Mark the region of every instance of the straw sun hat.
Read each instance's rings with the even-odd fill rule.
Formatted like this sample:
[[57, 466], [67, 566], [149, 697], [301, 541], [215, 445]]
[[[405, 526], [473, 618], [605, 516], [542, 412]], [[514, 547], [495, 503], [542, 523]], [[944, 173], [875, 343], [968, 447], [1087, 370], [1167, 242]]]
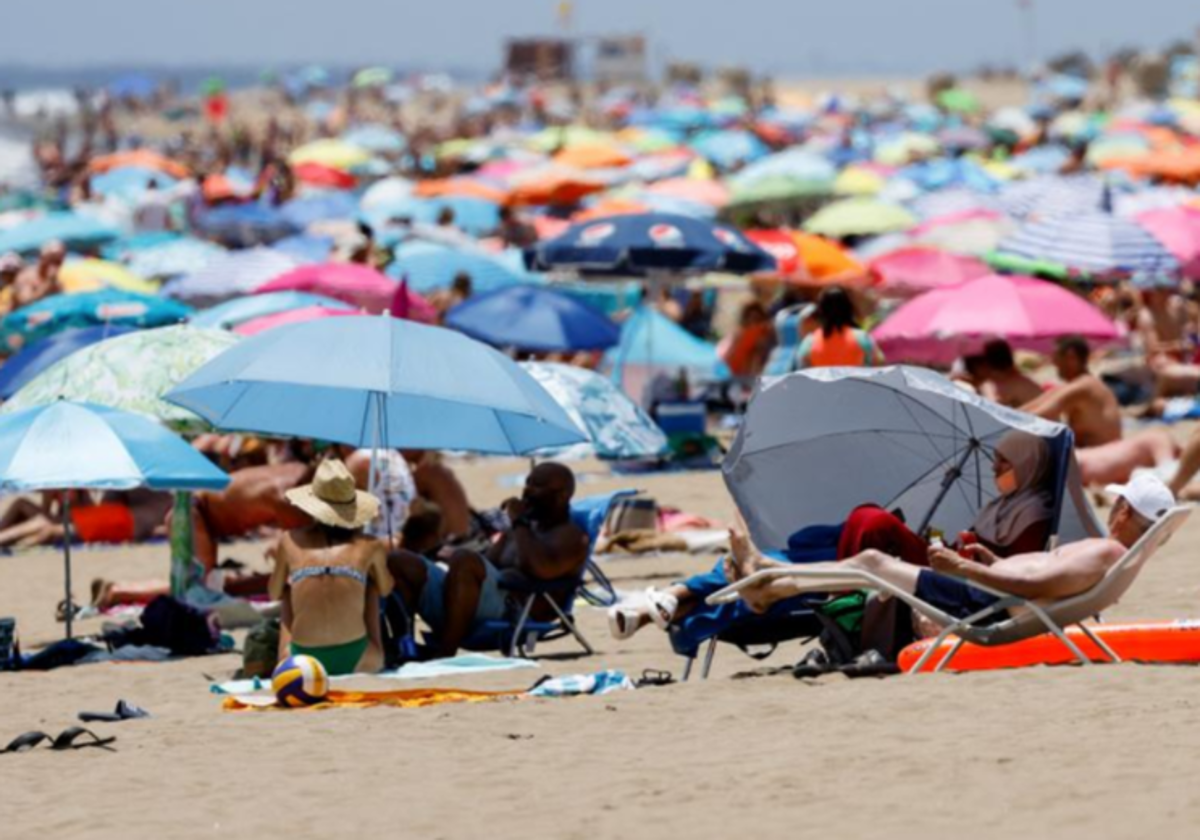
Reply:
[[302, 510], [319, 523], [333, 527], [355, 530], [361, 528], [377, 516], [379, 509], [379, 500], [371, 494], [357, 490], [354, 479], [343, 462], [335, 459], [328, 459], [321, 462], [311, 484], [287, 491], [286, 496], [289, 502]]

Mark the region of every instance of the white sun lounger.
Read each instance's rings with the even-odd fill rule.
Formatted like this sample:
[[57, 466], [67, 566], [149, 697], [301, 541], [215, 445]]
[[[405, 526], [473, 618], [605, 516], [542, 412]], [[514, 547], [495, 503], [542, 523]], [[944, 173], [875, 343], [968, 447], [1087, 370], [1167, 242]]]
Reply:
[[[737, 601], [741, 590], [765, 581], [785, 577], [802, 579], [808, 592], [835, 592], [868, 588], [897, 598], [944, 629], [908, 673], [918, 673], [947, 637], [954, 634], [957, 638], [949, 652], [933, 670], [940, 671], [948, 664], [965, 642], [983, 646], [998, 646], [1021, 641], [1050, 632], [1060, 639], [1080, 662], [1087, 665], [1090, 661], [1064, 631], [1069, 626], [1077, 626], [1113, 662], [1122, 661], [1108, 645], [1083, 623], [1114, 605], [1131, 586], [1148, 560], [1182, 525], [1191, 514], [1191, 507], [1174, 507], [1154, 524], [1094, 586], [1082, 593], [1052, 602], [1038, 602], [992, 589], [972, 581], [964, 583], [1000, 598], [995, 604], [963, 619], [956, 618], [868, 572], [856, 569], [820, 570], [802, 567], [762, 570], [709, 596], [708, 604]], [[994, 623], [982, 623], [1015, 607], [1017, 613]]]

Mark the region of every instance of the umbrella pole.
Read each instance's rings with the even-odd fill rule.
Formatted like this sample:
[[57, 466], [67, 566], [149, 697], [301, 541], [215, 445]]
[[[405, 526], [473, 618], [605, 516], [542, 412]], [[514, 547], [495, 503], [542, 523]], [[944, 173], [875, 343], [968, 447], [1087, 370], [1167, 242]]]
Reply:
[[67, 640], [73, 638], [73, 621], [74, 607], [72, 601], [71, 554], [71, 521], [70, 502], [68, 491], [64, 491], [62, 509], [65, 585], [65, 631]]
[[924, 536], [934, 516], [955, 482], [962, 476], [962, 472], [971, 456], [980, 448], [981, 444], [979, 440], [972, 438], [956, 464], [944, 476], [941, 487], [930, 508], [923, 519], [916, 533]]

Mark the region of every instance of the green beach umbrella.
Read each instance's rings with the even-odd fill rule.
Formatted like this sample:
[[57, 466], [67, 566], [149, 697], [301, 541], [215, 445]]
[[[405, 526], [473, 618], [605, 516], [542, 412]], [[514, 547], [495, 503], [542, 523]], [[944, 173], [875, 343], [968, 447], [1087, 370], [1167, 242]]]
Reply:
[[236, 343], [239, 337], [224, 330], [179, 325], [129, 333], [88, 346], [59, 361], [33, 379], [0, 408], [0, 414], [8, 414], [32, 406], [48, 404], [61, 399], [92, 403], [145, 415], [181, 432], [201, 432], [209, 427], [191, 412], [162, 400], [162, 396], [197, 369]]
[[786, 203], [790, 201], [801, 201], [816, 196], [829, 194], [832, 189], [832, 182], [826, 179], [811, 179], [797, 178], [786, 175], [774, 175], [754, 180], [747, 184], [734, 186], [730, 200], [730, 205], [742, 205], [772, 203]]
[[363, 69], [357, 72], [353, 77], [352, 84], [356, 87], [362, 88], [386, 86], [391, 83], [394, 77], [393, 71], [387, 68], [377, 66]]
[[917, 217], [900, 205], [869, 198], [848, 198], [829, 204], [810, 217], [802, 226], [807, 232], [835, 238], [857, 235], [874, 235], [908, 230], [918, 223]]
[[1006, 273], [1041, 277], [1054, 280], [1063, 281], [1070, 278], [1071, 273], [1067, 267], [1061, 264], [1042, 260], [1031, 259], [1007, 253], [991, 252], [983, 256], [984, 261], [990, 266], [1000, 272]]
[[979, 112], [981, 108], [981, 103], [976, 95], [967, 90], [959, 88], [951, 88], [940, 92], [936, 97], [937, 104], [946, 110], [954, 113], [971, 114]]

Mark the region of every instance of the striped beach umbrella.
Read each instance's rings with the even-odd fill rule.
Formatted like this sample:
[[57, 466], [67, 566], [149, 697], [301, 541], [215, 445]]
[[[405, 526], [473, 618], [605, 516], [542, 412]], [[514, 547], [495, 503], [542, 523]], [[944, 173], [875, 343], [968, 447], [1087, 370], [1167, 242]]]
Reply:
[[1054, 215], [1027, 223], [1001, 242], [997, 250], [1002, 254], [1061, 264], [1075, 272], [1098, 275], [1144, 272], [1159, 274], [1179, 272], [1179, 264], [1166, 248], [1143, 228], [1131, 221], [1101, 210]]

